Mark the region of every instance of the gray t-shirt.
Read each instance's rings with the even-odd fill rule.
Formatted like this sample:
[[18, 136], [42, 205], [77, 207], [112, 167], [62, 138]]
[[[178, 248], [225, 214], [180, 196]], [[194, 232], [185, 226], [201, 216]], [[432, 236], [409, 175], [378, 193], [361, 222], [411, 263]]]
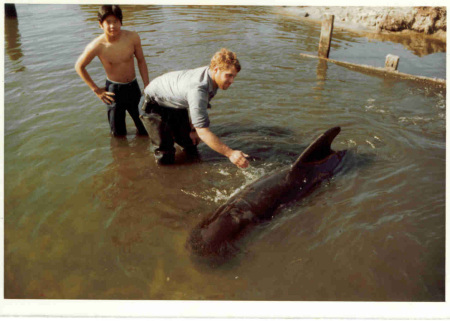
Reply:
[[214, 97], [217, 92], [217, 88], [213, 89], [213, 83], [209, 66], [194, 69], [170, 72], [153, 79], [144, 91], [146, 95], [152, 98], [161, 106], [176, 108], [184, 108], [189, 109], [192, 124], [196, 127], [201, 128], [209, 127], [210, 122], [207, 111], [209, 101]]

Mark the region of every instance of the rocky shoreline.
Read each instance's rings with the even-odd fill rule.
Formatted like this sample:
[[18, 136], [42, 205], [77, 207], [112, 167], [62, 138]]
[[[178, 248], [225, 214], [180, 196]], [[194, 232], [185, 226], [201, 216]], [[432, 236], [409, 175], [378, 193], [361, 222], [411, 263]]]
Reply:
[[302, 18], [321, 21], [325, 14], [331, 14], [335, 16], [334, 24], [337, 27], [350, 29], [378, 34], [390, 33], [399, 34], [419, 34], [428, 38], [432, 38], [446, 43], [446, 7], [365, 7], [361, 6], [357, 7], [319, 6], [315, 7], [311, 6], [299, 6], [293, 7], [288, 6], [279, 8], [282, 13]]

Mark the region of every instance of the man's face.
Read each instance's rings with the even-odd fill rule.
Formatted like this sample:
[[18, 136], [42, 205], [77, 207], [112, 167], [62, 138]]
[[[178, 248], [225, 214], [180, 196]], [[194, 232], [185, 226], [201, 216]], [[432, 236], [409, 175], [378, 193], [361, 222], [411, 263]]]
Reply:
[[105, 33], [110, 36], [115, 36], [119, 34], [121, 29], [121, 24], [120, 20], [113, 15], [109, 15], [104, 19], [102, 23], [100, 23], [100, 27], [104, 30]]
[[220, 71], [219, 67], [215, 67], [213, 71], [213, 79], [218, 87], [219, 88], [223, 90], [225, 90], [229, 88], [234, 81], [235, 77], [236, 77], [238, 72], [234, 66], [232, 66], [228, 68]]

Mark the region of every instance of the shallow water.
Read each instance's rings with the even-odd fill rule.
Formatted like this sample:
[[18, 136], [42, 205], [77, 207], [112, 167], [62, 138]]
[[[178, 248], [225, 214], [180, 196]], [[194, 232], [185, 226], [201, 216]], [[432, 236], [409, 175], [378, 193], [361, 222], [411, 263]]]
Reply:
[[[201, 162], [187, 161], [180, 152], [177, 166], [157, 167], [147, 139], [136, 136], [131, 119], [127, 120], [129, 133], [126, 139], [111, 139], [104, 106], [75, 73], [73, 65], [89, 41], [101, 33], [96, 21], [97, 6], [85, 5], [17, 5], [19, 19], [5, 21], [5, 298], [97, 299], [260, 300], [444, 301], [445, 297], [445, 147], [446, 89], [362, 74], [337, 66], [301, 57], [299, 53], [316, 53], [321, 26], [276, 14], [273, 7], [124, 6], [124, 27], [140, 34], [151, 78], [169, 71], [206, 65], [215, 51], [224, 46], [237, 52], [243, 68], [232, 87], [213, 98], [211, 112], [212, 128], [231, 148], [240, 149], [256, 158], [249, 169], [241, 170], [205, 146], [200, 146]], [[239, 242], [241, 253], [224, 265], [210, 266], [191, 258], [185, 247], [186, 237], [202, 216], [215, 210], [243, 185], [292, 162], [318, 134], [335, 125], [343, 127], [332, 148], [350, 150], [342, 172], [304, 199], [280, 210], [276, 219], [256, 227]], [[375, 65], [389, 53], [401, 55], [400, 72], [445, 79], [446, 60], [444, 51], [420, 57], [396, 42], [363, 39], [350, 32], [338, 30], [333, 35], [332, 59]], [[97, 59], [87, 68], [98, 85], [105, 80], [102, 66]]]

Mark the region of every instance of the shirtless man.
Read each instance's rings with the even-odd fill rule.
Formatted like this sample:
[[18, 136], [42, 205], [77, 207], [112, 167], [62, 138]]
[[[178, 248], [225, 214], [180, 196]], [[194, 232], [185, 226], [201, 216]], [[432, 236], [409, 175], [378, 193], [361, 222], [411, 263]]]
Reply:
[[241, 168], [245, 168], [249, 165], [246, 154], [239, 150], [234, 150], [221, 141], [209, 128], [210, 123], [207, 110], [211, 99], [216, 95], [218, 89], [226, 90], [230, 87], [241, 68], [240, 64], [235, 53], [226, 49], [222, 49], [212, 57], [210, 65], [188, 70], [170, 72], [156, 78], [144, 90], [145, 99], [141, 103], [141, 117], [152, 142], [156, 161], [160, 164], [174, 164], [175, 156], [174, 142], [183, 147], [186, 153], [195, 155], [197, 151], [196, 145], [201, 141], [217, 152], [229, 158], [232, 163]]
[[[127, 110], [137, 127], [137, 134], [148, 135], [139, 117], [138, 106], [141, 96], [141, 92], [136, 77], [134, 59], [136, 57], [139, 71], [145, 87], [149, 84], [148, 70], [144, 56], [139, 35], [135, 32], [121, 29], [122, 23], [122, 11], [118, 5], [102, 5], [98, 13], [99, 26], [103, 29], [104, 33], [92, 41], [86, 48], [77, 61], [75, 67], [76, 71], [101, 101], [107, 105], [107, 111], [111, 132], [115, 136], [123, 136], [127, 134], [125, 120]], [[85, 68], [95, 57], [99, 57], [107, 75], [106, 86], [102, 88], [98, 87]]]

